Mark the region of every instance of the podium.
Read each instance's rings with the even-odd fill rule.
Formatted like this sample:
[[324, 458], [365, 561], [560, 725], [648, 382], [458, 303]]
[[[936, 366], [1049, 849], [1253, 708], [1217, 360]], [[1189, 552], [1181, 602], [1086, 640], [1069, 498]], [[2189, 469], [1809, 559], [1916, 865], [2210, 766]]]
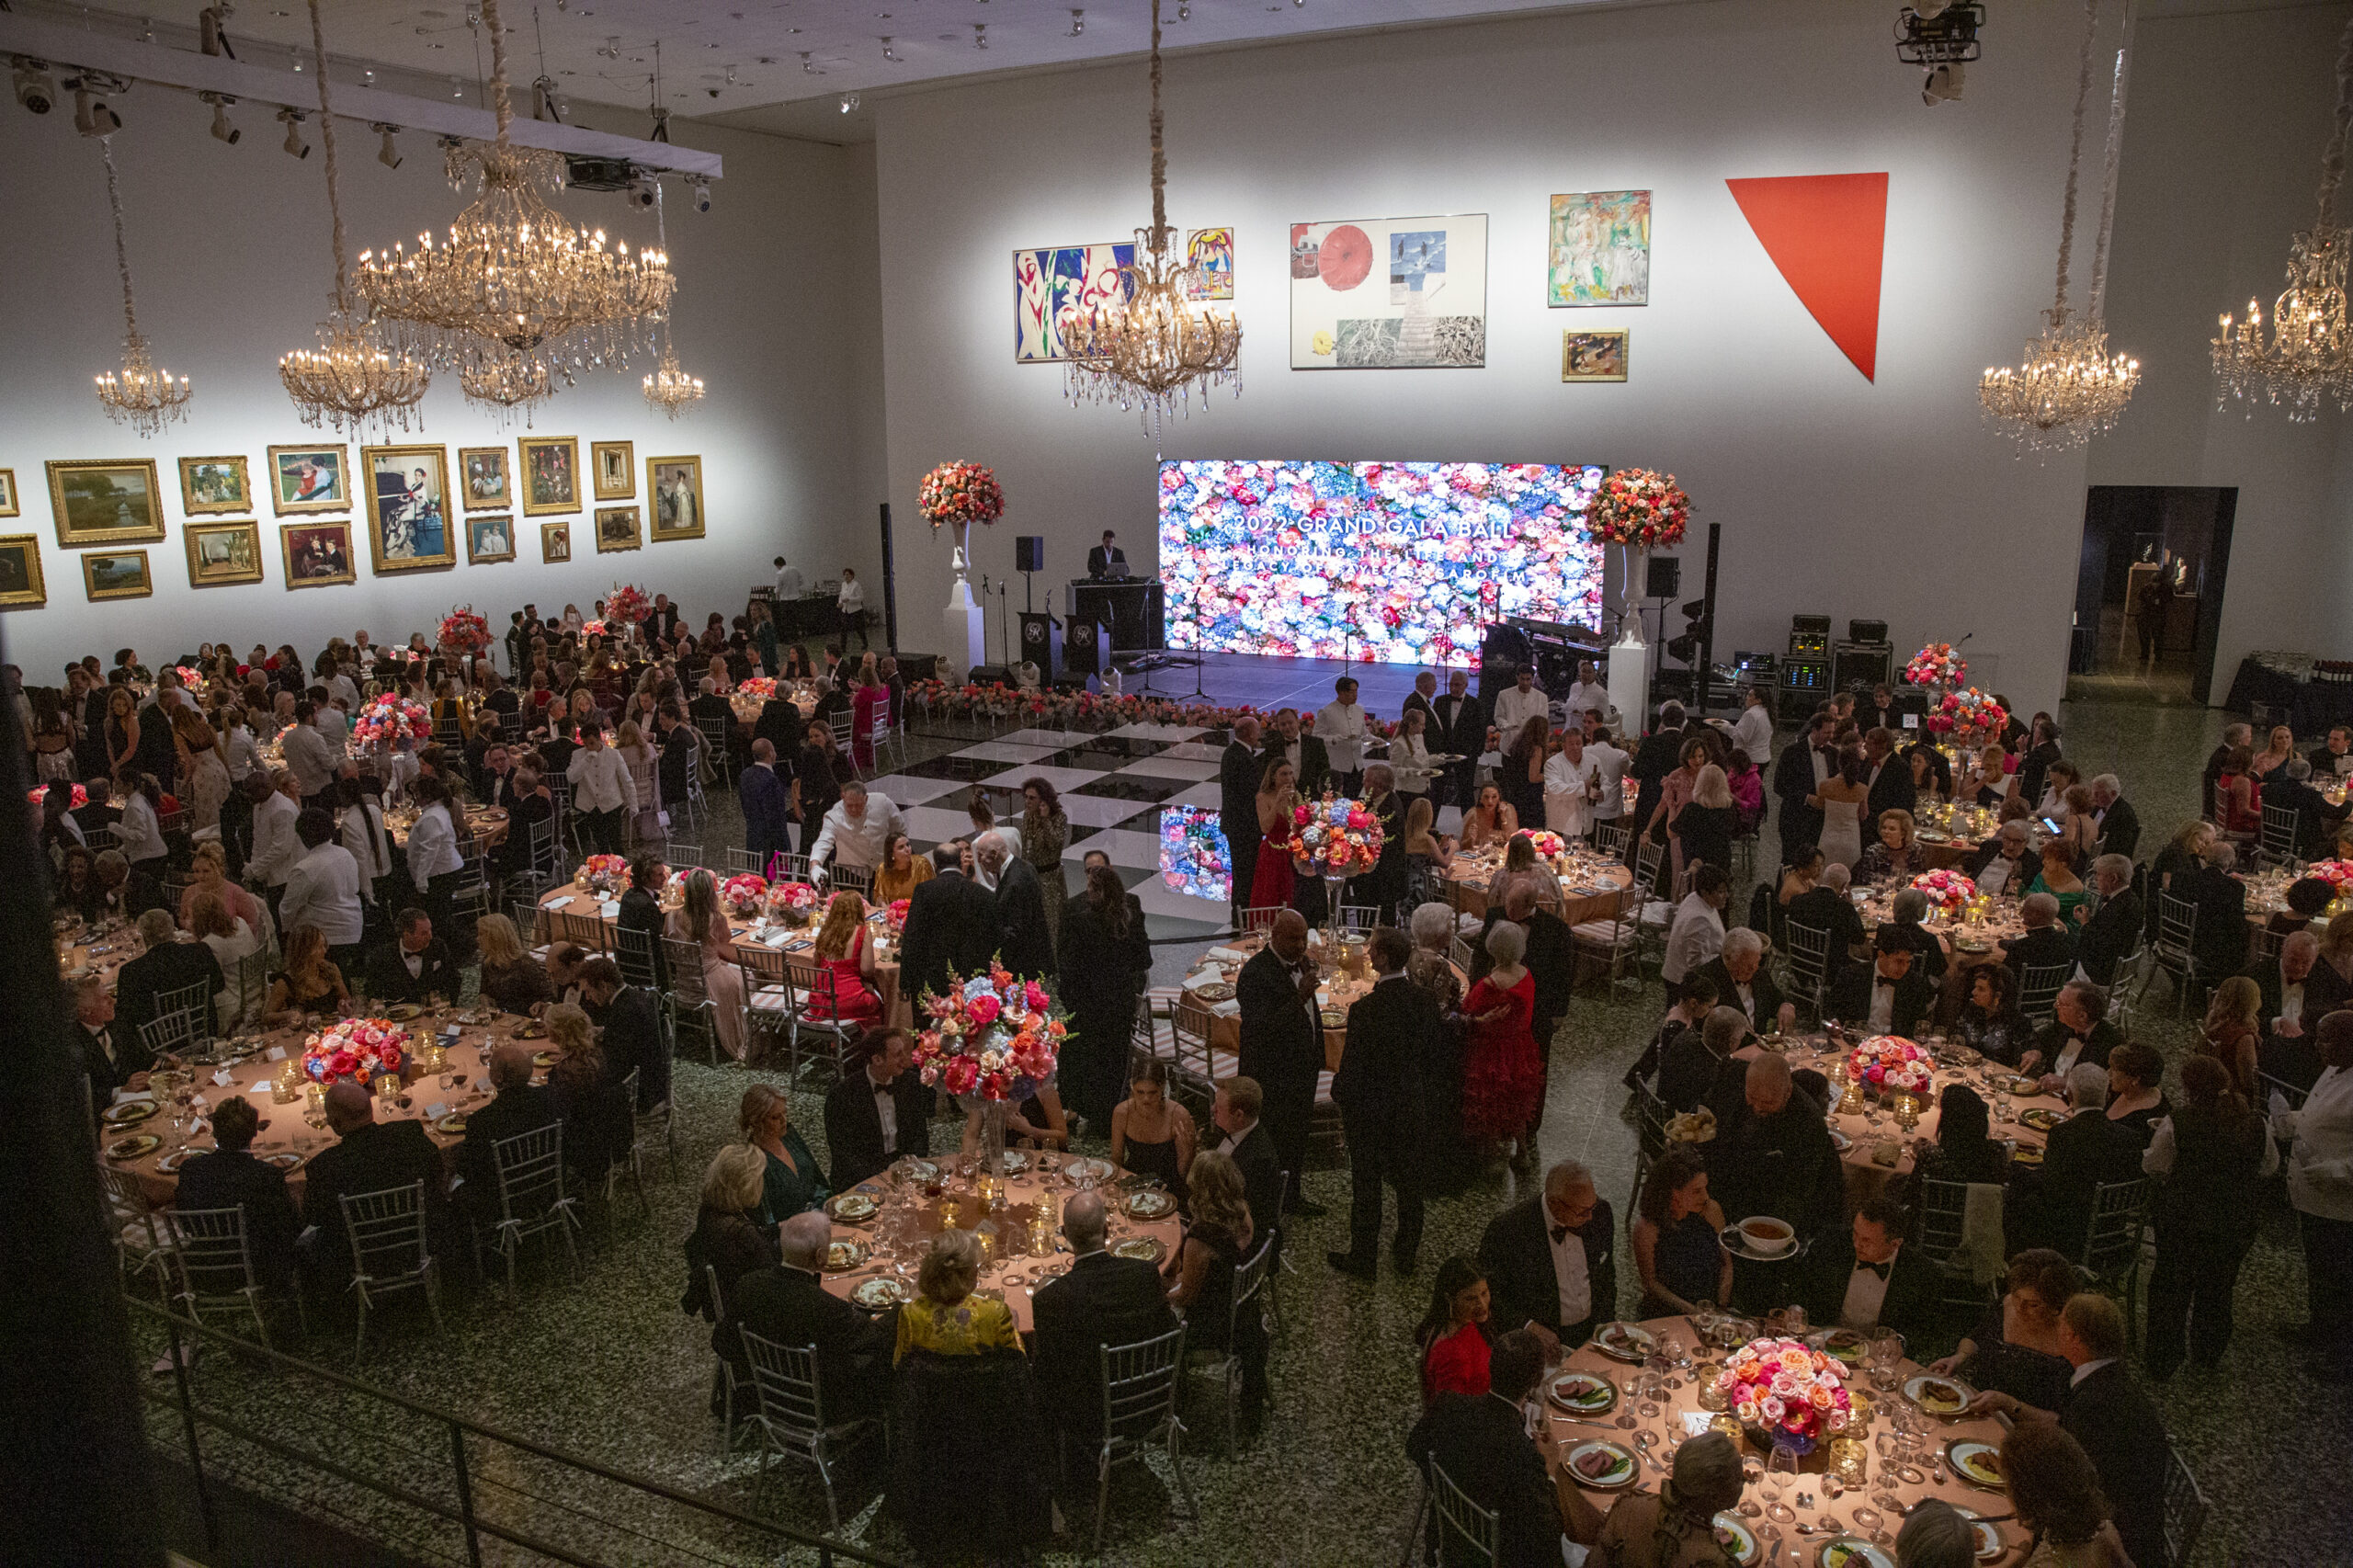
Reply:
[[1159, 649], [1165, 646], [1165, 588], [1158, 579], [1129, 579], [1108, 581], [1082, 579], [1069, 583], [1069, 625], [1086, 621], [1108, 629], [1110, 651], [1115, 653]]

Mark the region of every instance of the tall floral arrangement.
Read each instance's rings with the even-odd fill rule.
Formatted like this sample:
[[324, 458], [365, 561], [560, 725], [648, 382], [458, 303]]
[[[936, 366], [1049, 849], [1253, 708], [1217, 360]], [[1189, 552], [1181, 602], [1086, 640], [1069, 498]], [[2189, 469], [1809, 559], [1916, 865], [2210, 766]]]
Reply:
[[453, 607], [453, 611], [439, 623], [438, 644], [444, 651], [459, 654], [476, 654], [487, 650], [493, 644], [489, 624], [484, 617], [473, 611], [471, 606]]
[[175, 665], [173, 669], [183, 688], [192, 696], [201, 697], [207, 688], [209, 683], [205, 675], [199, 668], [190, 665]]
[[1647, 470], [1631, 469], [1610, 472], [1602, 481], [1588, 516], [1587, 531], [1596, 541], [1643, 550], [1673, 548], [1682, 542], [1689, 519], [1692, 502], [1672, 475]]
[[918, 489], [919, 512], [937, 528], [945, 524], [992, 524], [1004, 514], [1005, 494], [992, 469], [957, 459], [938, 465], [925, 476]]
[[1920, 686], [1958, 687], [1965, 677], [1968, 666], [1951, 643], [1938, 642], [1926, 645], [1914, 655], [1904, 670], [1904, 678], [1907, 683]]
[[1055, 1015], [1048, 994], [1038, 982], [1022, 980], [994, 965], [989, 973], [961, 980], [951, 971], [948, 994], [925, 994], [919, 1009], [926, 1023], [915, 1048], [914, 1062], [926, 1085], [944, 1087], [952, 1094], [1017, 1105], [1054, 1074], [1059, 1051], [1067, 1038], [1067, 1025]]
[[1949, 691], [1927, 717], [1927, 727], [1934, 733], [1949, 734], [1957, 742], [1966, 744], [1978, 737], [1999, 733], [2010, 716], [1990, 696], [1972, 687], [1961, 690]]
[[606, 601], [606, 619], [608, 623], [618, 623], [625, 626], [637, 624], [644, 620], [652, 611], [652, 598], [641, 588], [632, 585], [617, 585], [608, 596]]
[[1726, 1406], [1743, 1425], [1763, 1430], [1775, 1445], [1802, 1455], [1810, 1452], [1824, 1436], [1844, 1430], [1851, 1421], [1852, 1403], [1834, 1358], [1790, 1339], [1759, 1338], [1737, 1349], [1716, 1377], [1715, 1388], [1724, 1398]]
[[1318, 801], [1303, 801], [1294, 809], [1293, 857], [1295, 869], [1300, 874], [1328, 878], [1349, 877], [1370, 871], [1380, 859], [1384, 834], [1379, 818], [1362, 801], [1327, 795]]
[[428, 741], [432, 733], [431, 719], [425, 706], [389, 691], [365, 703], [351, 725], [351, 739], [362, 744], [384, 744], [404, 740]]
[[401, 1028], [383, 1019], [346, 1018], [305, 1038], [301, 1062], [303, 1071], [312, 1080], [327, 1085], [349, 1076], [364, 1084], [381, 1074], [399, 1073], [410, 1051], [411, 1035]]

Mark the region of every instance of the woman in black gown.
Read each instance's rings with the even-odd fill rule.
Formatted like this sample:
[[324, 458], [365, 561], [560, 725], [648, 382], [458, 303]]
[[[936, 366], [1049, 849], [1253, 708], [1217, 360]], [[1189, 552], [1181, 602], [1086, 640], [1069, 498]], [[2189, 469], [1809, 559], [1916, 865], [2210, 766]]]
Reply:
[[1084, 893], [1065, 905], [1062, 923], [1058, 988], [1061, 999], [1073, 1014], [1073, 1037], [1064, 1046], [1058, 1069], [1058, 1082], [1066, 1106], [1097, 1127], [1108, 1126], [1124, 1082], [1139, 992], [1152, 961], [1141, 918], [1116, 873], [1108, 864], [1090, 867]]

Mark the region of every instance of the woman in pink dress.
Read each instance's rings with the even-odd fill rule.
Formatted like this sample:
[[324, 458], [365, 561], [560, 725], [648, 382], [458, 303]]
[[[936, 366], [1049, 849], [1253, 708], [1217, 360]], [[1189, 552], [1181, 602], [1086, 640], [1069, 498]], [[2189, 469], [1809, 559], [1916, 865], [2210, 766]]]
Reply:
[[1290, 907], [1296, 884], [1291, 850], [1297, 794], [1295, 788], [1296, 770], [1288, 760], [1279, 760], [1267, 768], [1255, 801], [1262, 837], [1246, 908]]
[[860, 667], [852, 697], [852, 761], [861, 772], [873, 768], [875, 756], [874, 735], [889, 709], [890, 692], [875, 676], [870, 654], [868, 663]]
[[1485, 945], [1494, 967], [1472, 986], [1461, 1007], [1470, 1026], [1465, 1056], [1461, 1114], [1466, 1135], [1489, 1146], [1518, 1143], [1515, 1159], [1532, 1159], [1533, 1148], [1524, 1138], [1536, 1115], [1543, 1087], [1541, 1060], [1531, 1028], [1534, 989], [1532, 976], [1523, 963], [1527, 937], [1523, 926], [1499, 920], [1488, 933]]
[[832, 974], [834, 990], [830, 999], [821, 989], [813, 992], [804, 1009], [804, 1017], [845, 1020], [879, 1019], [882, 1002], [873, 984], [876, 968], [865, 925], [866, 905], [856, 891], [845, 890], [834, 894], [813, 946], [813, 955]]

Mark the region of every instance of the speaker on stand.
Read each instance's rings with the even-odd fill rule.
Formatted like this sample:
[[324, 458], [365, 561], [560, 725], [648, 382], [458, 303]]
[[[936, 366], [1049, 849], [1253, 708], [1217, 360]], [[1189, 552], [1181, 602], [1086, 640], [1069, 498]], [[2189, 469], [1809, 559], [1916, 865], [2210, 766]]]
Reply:
[[1646, 559], [1645, 597], [1658, 599], [1673, 599], [1680, 594], [1680, 564], [1678, 556], [1653, 556]]

